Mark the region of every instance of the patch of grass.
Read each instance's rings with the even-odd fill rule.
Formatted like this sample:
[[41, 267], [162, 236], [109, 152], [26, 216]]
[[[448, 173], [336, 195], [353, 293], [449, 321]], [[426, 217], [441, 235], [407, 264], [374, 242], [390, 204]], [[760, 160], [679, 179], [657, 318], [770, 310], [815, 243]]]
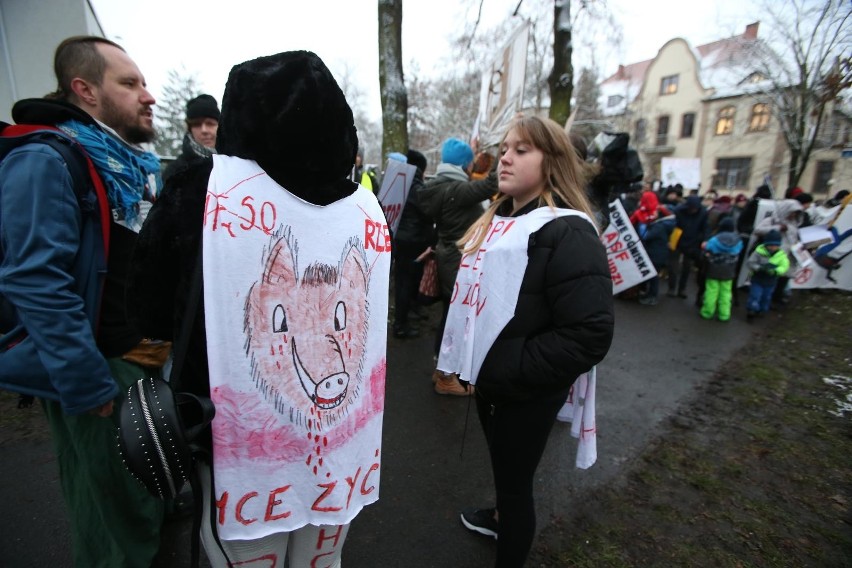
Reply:
[[528, 565], [540, 567], [676, 566], [721, 567], [848, 567], [852, 552], [852, 417], [832, 416], [840, 390], [822, 382], [822, 377], [850, 374], [849, 339], [852, 335], [852, 294], [834, 291], [818, 293], [797, 293], [795, 304], [785, 311], [779, 323], [736, 352], [680, 415], [701, 417], [692, 428], [682, 428], [676, 417], [657, 442], [652, 443], [623, 481], [594, 492], [575, 508], [575, 517], [564, 519], [557, 531], [551, 526], [544, 528]]

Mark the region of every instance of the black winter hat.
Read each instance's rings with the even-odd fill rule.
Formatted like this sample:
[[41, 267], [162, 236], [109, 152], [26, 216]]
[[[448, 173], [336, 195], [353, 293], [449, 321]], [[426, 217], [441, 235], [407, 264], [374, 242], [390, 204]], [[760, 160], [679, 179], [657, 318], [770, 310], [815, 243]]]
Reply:
[[767, 185], [763, 184], [757, 188], [755, 195], [757, 198], [766, 199], [772, 199], [772, 192], [771, 188]]
[[731, 217], [727, 216], [720, 220], [718, 227], [719, 232], [732, 232], [735, 227], [734, 221]]
[[212, 95], [202, 94], [189, 100], [186, 105], [186, 119], [189, 120], [199, 118], [211, 118], [218, 121], [220, 118], [220, 112], [216, 100]]
[[781, 246], [782, 238], [781, 233], [777, 230], [771, 230], [763, 237], [762, 244], [767, 245]]
[[274, 180], [287, 189], [301, 194], [347, 179], [353, 166], [358, 148], [358, 140], [352, 112], [341, 89], [324, 63], [316, 54], [308, 51], [290, 51], [246, 61], [233, 67], [226, 85], [216, 147], [218, 153], [256, 161]]
[[409, 149], [407, 153], [407, 163], [415, 166], [421, 170], [421, 172], [425, 172], [427, 165], [427, 159], [424, 154], [416, 150]]

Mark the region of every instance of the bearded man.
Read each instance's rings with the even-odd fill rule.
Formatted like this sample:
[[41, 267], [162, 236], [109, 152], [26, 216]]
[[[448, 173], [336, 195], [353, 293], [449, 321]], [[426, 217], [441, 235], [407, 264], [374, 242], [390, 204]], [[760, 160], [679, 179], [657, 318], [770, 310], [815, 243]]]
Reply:
[[[43, 99], [24, 99], [15, 104], [11, 114], [18, 124], [52, 125], [60, 130], [54, 134], [76, 152], [81, 145], [103, 183], [110, 213], [97, 220], [96, 238], [91, 238], [92, 213], [104, 199], [85, 202], [87, 176], [72, 175], [73, 168], [56, 148], [36, 137], [13, 145], [5, 138], [0, 145], [0, 299], [34, 346], [55, 395], [43, 401], [57, 455], [63, 492], [70, 518], [74, 563], [78, 567], [149, 567], [159, 550], [163, 508], [124, 468], [116, 447], [117, 409], [129, 384], [158, 372], [170, 345], [143, 339], [125, 313], [128, 260], [142, 224], [160, 189], [160, 161], [138, 145], [154, 138], [152, 107], [155, 102], [138, 67], [118, 44], [100, 37], [80, 36], [65, 39], [56, 49], [54, 64], [59, 89]], [[101, 238], [107, 222], [109, 240]]]

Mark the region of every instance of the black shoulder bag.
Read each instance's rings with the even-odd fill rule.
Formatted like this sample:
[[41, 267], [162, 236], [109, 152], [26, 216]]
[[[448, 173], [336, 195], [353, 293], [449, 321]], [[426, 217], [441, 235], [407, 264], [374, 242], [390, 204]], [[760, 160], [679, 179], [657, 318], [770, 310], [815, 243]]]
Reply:
[[140, 379], [128, 389], [126, 399], [120, 408], [119, 449], [127, 469], [153, 496], [163, 499], [174, 499], [188, 480], [191, 484], [195, 503], [192, 549], [192, 566], [198, 566], [200, 525], [203, 500], [195, 464], [200, 459], [210, 462], [208, 450], [196, 442], [209, 426], [215, 414], [215, 409], [211, 399], [184, 392], [173, 393], [170, 384], [177, 384], [183, 369], [193, 325], [199, 308], [202, 283], [201, 248], [194, 269], [184, 318], [174, 350], [174, 359], [169, 382], [156, 378]]

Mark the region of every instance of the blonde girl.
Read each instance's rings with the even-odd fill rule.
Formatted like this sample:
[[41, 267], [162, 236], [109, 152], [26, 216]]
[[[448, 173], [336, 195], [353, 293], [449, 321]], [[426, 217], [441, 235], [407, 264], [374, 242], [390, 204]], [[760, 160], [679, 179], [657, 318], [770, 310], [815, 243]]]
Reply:
[[[586, 181], [583, 167], [565, 131], [552, 120], [528, 117], [515, 120], [501, 144], [498, 171], [500, 196], [471, 228], [460, 242], [465, 254], [480, 257], [491, 280], [509, 281], [513, 273], [522, 272], [513, 313], [495, 339], [478, 329], [472, 341], [491, 341], [480, 366], [473, 365], [470, 378], [476, 383], [475, 396], [479, 418], [487, 440], [495, 486], [495, 504], [485, 508], [464, 510], [460, 520], [469, 529], [497, 539], [497, 567], [523, 567], [535, 533], [533, 478], [556, 416], [576, 378], [603, 359], [610, 346], [614, 326], [612, 288], [605, 251], [592, 220], [592, 211], [584, 190]], [[488, 227], [502, 219], [505, 227], [512, 219], [513, 242], [520, 243], [516, 251], [501, 257], [501, 263], [487, 263], [491, 246]], [[519, 260], [504, 263], [504, 258]]]

